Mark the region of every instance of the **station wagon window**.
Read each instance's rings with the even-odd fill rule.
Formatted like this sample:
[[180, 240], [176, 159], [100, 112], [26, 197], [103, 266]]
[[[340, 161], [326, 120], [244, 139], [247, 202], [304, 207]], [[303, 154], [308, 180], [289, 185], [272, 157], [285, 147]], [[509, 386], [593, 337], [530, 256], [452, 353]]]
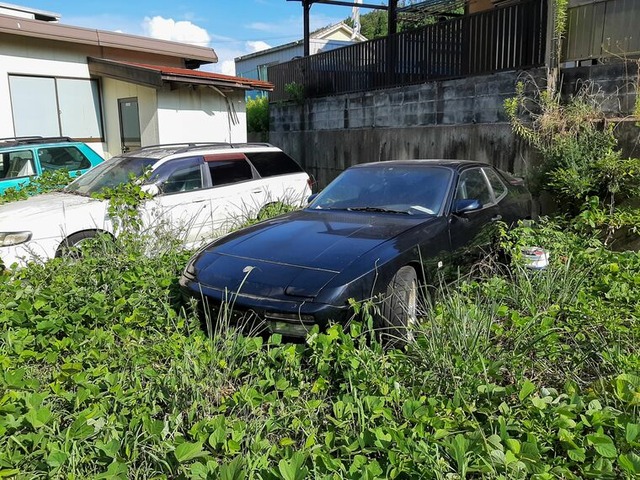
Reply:
[[479, 168], [475, 168], [463, 171], [460, 175], [457, 186], [455, 200], [465, 199], [476, 199], [480, 201], [483, 206], [493, 202], [489, 186], [482, 172]]
[[199, 156], [192, 158], [186, 158], [177, 160], [173, 160], [161, 166], [155, 171], [150, 180], [158, 185], [161, 191], [166, 194], [191, 191], [202, 188], [201, 160]]
[[38, 150], [38, 157], [43, 171], [64, 169], [71, 171], [87, 169], [91, 167], [91, 163], [86, 157], [78, 148], [71, 146], [63, 146], [59, 147], [52, 147], [42, 148]]
[[21, 151], [5, 152], [0, 155], [0, 179], [7, 179], [25, 177], [35, 175], [36, 171], [35, 170], [32, 152], [29, 150], [23, 150]]
[[203, 157], [209, 168], [213, 187], [218, 186], [231, 184], [253, 179], [253, 173], [250, 165], [247, 161], [243, 154], [228, 154], [226, 155], [212, 155]]
[[291, 158], [283, 152], [247, 152], [245, 155], [247, 156], [261, 177], [266, 177], [303, 172], [302, 168]]
[[497, 200], [501, 199], [507, 192], [507, 188], [493, 169], [489, 168], [483, 169], [492, 188], [496, 199]]

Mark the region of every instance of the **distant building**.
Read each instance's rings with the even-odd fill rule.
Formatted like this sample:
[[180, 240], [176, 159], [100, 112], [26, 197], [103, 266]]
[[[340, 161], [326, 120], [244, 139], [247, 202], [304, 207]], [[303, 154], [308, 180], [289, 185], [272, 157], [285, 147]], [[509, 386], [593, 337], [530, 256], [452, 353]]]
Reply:
[[106, 157], [151, 144], [199, 141], [246, 142], [245, 90], [272, 89], [269, 83], [195, 70], [200, 66], [217, 62], [217, 54], [210, 48], [61, 24], [59, 15], [0, 2], [0, 106], [0, 138], [23, 136], [69, 136], [88, 143], [93, 149]]
[[[303, 39], [235, 58], [235, 71], [237, 76], [264, 81], [268, 81], [267, 70], [269, 66], [285, 62], [304, 55], [304, 43]], [[356, 34], [352, 28], [344, 22], [341, 22], [315, 31], [310, 34], [310, 54], [312, 55], [342, 47], [358, 42], [367, 41], [366, 37], [358, 33]], [[258, 91], [253, 91], [248, 94], [254, 96], [258, 95]]]

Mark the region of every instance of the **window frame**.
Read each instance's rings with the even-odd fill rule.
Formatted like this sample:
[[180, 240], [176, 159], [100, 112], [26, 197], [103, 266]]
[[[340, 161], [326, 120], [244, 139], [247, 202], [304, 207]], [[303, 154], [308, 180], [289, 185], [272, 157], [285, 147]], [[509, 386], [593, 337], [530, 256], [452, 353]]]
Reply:
[[[208, 154], [203, 156], [205, 170], [206, 170], [210, 188], [218, 188], [227, 187], [232, 185], [236, 185], [256, 180], [261, 178], [252, 164], [243, 152], [229, 152], [227, 153], [222, 153]], [[220, 162], [230, 162], [228, 161], [237, 162], [244, 162], [249, 168], [251, 174], [251, 178], [219, 185], [215, 185], [211, 170], [210, 164], [214, 164]]]
[[[16, 131], [16, 120], [14, 112], [14, 98], [11, 86], [11, 78], [35, 78], [48, 79], [52, 80], [54, 85], [55, 101], [57, 110], [55, 116], [57, 120], [58, 136], [69, 136], [80, 142], [105, 142], [105, 126], [102, 99], [102, 92], [100, 79], [92, 77], [86, 78], [63, 76], [33, 75], [20, 73], [8, 73], [9, 85], [9, 98], [12, 124], [15, 136], [24, 136]], [[82, 137], [74, 135], [71, 132], [67, 133], [62, 131], [63, 125], [62, 116], [64, 112], [61, 111], [58, 84], [58, 80], [67, 80], [86, 81], [95, 84], [97, 97], [96, 101], [97, 111], [97, 120], [99, 132], [99, 137]]]
[[462, 170], [459, 172], [452, 198], [454, 203], [458, 199], [457, 194], [461, 179], [464, 175], [475, 170], [479, 171], [480, 175], [484, 182], [488, 190], [490, 198], [490, 203], [483, 203], [481, 208], [476, 211], [478, 211], [495, 206], [497, 203], [493, 189], [486, 175], [483, 170], [484, 166], [473, 166]]
[[[482, 170], [488, 183], [494, 200], [494, 204], [498, 203], [504, 198], [508, 195], [509, 190], [507, 184], [506, 186], [499, 174], [494, 168], [490, 167], [482, 167]], [[495, 177], [503, 187], [503, 193], [499, 196], [496, 195], [496, 192], [486, 171], [492, 172]]]
[[[211, 188], [210, 179], [204, 172], [205, 168], [205, 164], [201, 156], [190, 156], [186, 157], [173, 158], [163, 163], [154, 170], [149, 181], [159, 188], [162, 196], [169, 196], [177, 194], [185, 194]], [[201, 184], [201, 188], [192, 189], [187, 191], [165, 192], [164, 191], [161, 186], [166, 179], [184, 164], [187, 164], [191, 162], [197, 163], [200, 171]], [[158, 179], [153, 176], [159, 177], [165, 169], [171, 172], [162, 178]]]

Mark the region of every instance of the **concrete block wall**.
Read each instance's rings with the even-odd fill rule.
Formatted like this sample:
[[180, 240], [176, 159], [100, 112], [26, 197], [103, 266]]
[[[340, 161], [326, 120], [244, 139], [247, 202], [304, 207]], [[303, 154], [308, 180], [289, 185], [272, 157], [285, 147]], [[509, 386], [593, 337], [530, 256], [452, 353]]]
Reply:
[[[301, 163], [305, 169], [315, 176], [320, 187], [324, 186], [344, 169], [358, 163], [396, 159], [423, 158], [446, 158], [469, 159], [487, 162], [517, 174], [525, 174], [537, 161], [537, 154], [513, 133], [503, 108], [504, 100], [514, 96], [517, 82], [524, 79], [532, 79], [539, 85], [544, 85], [547, 70], [542, 68], [522, 72], [512, 71], [382, 90], [341, 95], [305, 100], [302, 105], [290, 103], [270, 104], [270, 142], [280, 147]], [[635, 91], [626, 93], [621, 90], [625, 68], [606, 65], [588, 72], [596, 83], [605, 83], [611, 113], [620, 105], [615, 116], [619, 117], [635, 103]], [[580, 86], [585, 74], [581, 68], [564, 71], [563, 92], [568, 96]], [[634, 138], [634, 130], [627, 125], [624, 129], [626, 137], [625, 144]]]

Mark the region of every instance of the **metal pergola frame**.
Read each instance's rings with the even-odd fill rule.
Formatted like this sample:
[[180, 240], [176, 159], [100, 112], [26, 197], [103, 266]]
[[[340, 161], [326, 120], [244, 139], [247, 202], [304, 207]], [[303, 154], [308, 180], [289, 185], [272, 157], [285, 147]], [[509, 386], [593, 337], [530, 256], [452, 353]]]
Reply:
[[301, 3], [303, 8], [304, 38], [304, 56], [309, 56], [310, 52], [310, 23], [309, 19], [311, 6], [315, 3], [320, 4], [325, 4], [352, 7], [358, 7], [370, 9], [387, 10], [388, 16], [389, 36], [397, 32], [397, 8], [398, 0], [388, 0], [388, 5], [363, 3], [356, 3], [352, 1], [330, 0], [286, 0], [289, 1], [297, 1]]

